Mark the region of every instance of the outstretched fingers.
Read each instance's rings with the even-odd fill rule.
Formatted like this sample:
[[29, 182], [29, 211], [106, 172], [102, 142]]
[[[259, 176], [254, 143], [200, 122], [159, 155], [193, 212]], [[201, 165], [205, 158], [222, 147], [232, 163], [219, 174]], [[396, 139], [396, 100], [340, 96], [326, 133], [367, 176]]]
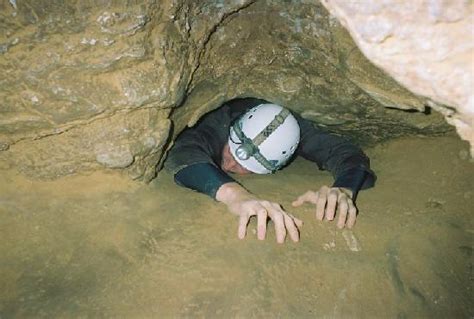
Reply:
[[302, 227], [303, 222], [297, 218], [285, 212], [279, 204], [267, 201], [252, 202], [252, 206], [246, 208], [246, 210], [241, 212], [239, 216], [238, 236], [239, 240], [245, 238], [247, 232], [247, 228], [251, 217], [256, 215], [257, 219], [257, 236], [259, 240], [264, 240], [266, 235], [268, 218], [272, 219], [275, 229], [276, 239], [278, 243], [284, 243], [287, 233], [294, 242], [299, 242], [299, 227]]
[[299, 231], [295, 221], [292, 217], [285, 213], [283, 213], [284, 220], [286, 228], [289, 234], [291, 239], [295, 242], [298, 242], [299, 240]]
[[246, 235], [247, 228], [248, 222], [249, 224], [250, 215], [246, 213], [244, 213], [240, 215], [239, 219], [238, 234], [238, 238], [240, 239], [244, 239]]
[[262, 207], [262, 209], [259, 209], [257, 213], [257, 236], [259, 240], [264, 240], [266, 235], [267, 219], [268, 215], [267, 214], [267, 210]]
[[333, 220], [336, 212], [336, 206], [338, 206], [338, 197], [339, 191], [336, 189], [330, 189], [327, 196], [326, 213], [325, 213], [327, 221], [328, 220]]
[[307, 191], [307, 192], [300, 196], [294, 201], [292, 202], [292, 206], [295, 207], [296, 207], [300, 206], [306, 202], [310, 202], [311, 203], [316, 204], [318, 199], [319, 193], [317, 192], [311, 191]]
[[303, 226], [303, 221], [295, 217], [294, 215], [287, 213], [287, 215], [291, 217], [291, 218], [294, 222], [294, 223], [297, 227], [298, 229]]
[[302, 226], [303, 222], [295, 217], [285, 212], [280, 205], [275, 203], [270, 203], [271, 208], [268, 209], [269, 215], [273, 222], [274, 222], [276, 235], [278, 243], [283, 243], [285, 239], [287, 233], [294, 242], [299, 242], [299, 230], [298, 228]]
[[[352, 199], [353, 195], [353, 191], [346, 188], [322, 186], [318, 191], [308, 191], [296, 199], [292, 204], [295, 207], [299, 206], [306, 202], [309, 202], [315, 205], [315, 213], [316, 219], [321, 220], [325, 218], [328, 220], [333, 220], [337, 219], [337, 227], [342, 228], [347, 227], [352, 228], [356, 222], [358, 209]], [[294, 222], [297, 221], [292, 217]]]
[[272, 215], [272, 221], [274, 222], [276, 237], [276, 239], [278, 243], [282, 243], [285, 241], [286, 233], [285, 221], [284, 220], [283, 214], [277, 211], [274, 211]]
[[338, 220], [337, 227], [341, 229], [345, 226], [348, 213], [348, 209], [349, 207], [348, 203], [349, 201], [345, 195], [341, 195], [339, 200], [338, 203], [338, 212], [339, 216]]
[[348, 211], [349, 216], [346, 224], [348, 228], [352, 228], [354, 225], [356, 221], [357, 215], [357, 208], [353, 202], [351, 201], [349, 201], [348, 206], [349, 206]]
[[278, 243], [283, 243], [285, 239], [287, 230], [282, 212], [283, 212], [279, 204], [278, 204], [265, 201], [261, 203], [266, 209], [268, 213], [269, 218], [270, 217], [274, 224], [276, 237]]
[[316, 218], [319, 220], [323, 220], [325, 213], [325, 211], [327, 200], [329, 188], [325, 186], [323, 186], [318, 192], [318, 199], [316, 203]]

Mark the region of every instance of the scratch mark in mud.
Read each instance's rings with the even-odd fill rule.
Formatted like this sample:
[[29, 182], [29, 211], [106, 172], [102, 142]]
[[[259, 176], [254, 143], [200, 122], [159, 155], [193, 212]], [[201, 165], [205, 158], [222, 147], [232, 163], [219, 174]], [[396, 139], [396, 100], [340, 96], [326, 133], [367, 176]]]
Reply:
[[[399, 269], [399, 245], [398, 240], [393, 240], [390, 244], [386, 253], [386, 255], [388, 258], [388, 263], [389, 273], [393, 283], [398, 299], [398, 303], [399, 307], [403, 304], [403, 300], [406, 294], [405, 287], [400, 274]], [[397, 318], [402, 319], [408, 318], [407, 317], [406, 313], [401, 309], [397, 315]]]
[[427, 301], [425, 297], [420, 291], [413, 287], [410, 287], [410, 291], [422, 304], [426, 306], [427, 305]]
[[347, 246], [348, 247], [350, 251], [357, 252], [361, 251], [363, 249], [362, 248], [358, 240], [355, 236], [352, 231], [348, 230], [343, 230], [342, 233], [342, 235], [346, 242]]
[[388, 258], [388, 263], [390, 275], [395, 288], [399, 296], [401, 296], [405, 295], [405, 288], [399, 272], [399, 263], [398, 248], [398, 244], [395, 242], [393, 242], [388, 249], [386, 254]]

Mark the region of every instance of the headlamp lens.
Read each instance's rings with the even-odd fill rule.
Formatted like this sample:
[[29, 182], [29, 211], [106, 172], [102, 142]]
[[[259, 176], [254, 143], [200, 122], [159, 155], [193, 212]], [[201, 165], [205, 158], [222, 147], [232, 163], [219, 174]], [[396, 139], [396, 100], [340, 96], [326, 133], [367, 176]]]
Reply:
[[252, 154], [252, 150], [251, 146], [247, 145], [248, 144], [243, 144], [236, 149], [235, 153], [238, 159], [243, 160], [248, 160]]

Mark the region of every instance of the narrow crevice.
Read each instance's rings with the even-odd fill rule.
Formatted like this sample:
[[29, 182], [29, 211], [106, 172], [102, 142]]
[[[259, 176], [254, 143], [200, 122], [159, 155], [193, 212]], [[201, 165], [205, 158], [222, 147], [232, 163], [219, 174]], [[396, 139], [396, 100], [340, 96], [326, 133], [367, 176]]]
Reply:
[[198, 51], [196, 64], [193, 70], [190, 75], [186, 88], [186, 94], [188, 93], [189, 87], [193, 81], [195, 73], [199, 70], [201, 64], [201, 60], [203, 55], [206, 50], [207, 45], [211, 39], [214, 34], [216, 33], [220, 26], [221, 26], [228, 21], [234, 16], [244, 10], [248, 8], [257, 2], [257, 0], [252, 0], [247, 3], [236, 9], [223, 14], [219, 21], [211, 28], [207, 35], [201, 43], [200, 47], [196, 50]]

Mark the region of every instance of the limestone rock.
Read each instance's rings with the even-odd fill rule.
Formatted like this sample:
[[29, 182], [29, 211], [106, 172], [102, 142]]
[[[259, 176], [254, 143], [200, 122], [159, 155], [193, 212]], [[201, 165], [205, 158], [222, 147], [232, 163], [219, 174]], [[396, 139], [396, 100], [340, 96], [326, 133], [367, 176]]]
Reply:
[[21, 171], [30, 176], [45, 178], [53, 178], [67, 174], [100, 168], [100, 164], [110, 168], [127, 168], [132, 177], [150, 179], [155, 175], [155, 168], [162, 154], [162, 149], [168, 138], [170, 126], [168, 118], [169, 110], [183, 95], [179, 81], [186, 78], [186, 73], [183, 69], [184, 59], [174, 51], [181, 47], [172, 45], [174, 41], [181, 41], [174, 32], [163, 32], [153, 38], [156, 49], [151, 45], [151, 32], [172, 24], [172, 18], [164, 14], [174, 12], [172, 7], [154, 8], [153, 2], [134, 5], [104, 5], [77, 1], [54, 3], [47, 1], [18, 1], [14, 7], [7, 1], [0, 1], [1, 28], [6, 31], [0, 41], [3, 49], [0, 61], [3, 76], [0, 91], [0, 139], [2, 145], [9, 145], [9, 151], [0, 153], [0, 160], [14, 162]]
[[411, 93], [368, 61], [358, 49], [349, 34], [335, 18], [331, 17], [322, 5], [316, 2], [301, 2], [297, 6], [279, 1], [258, 1], [222, 20], [210, 38], [199, 60], [199, 67], [192, 80], [186, 103], [171, 116], [179, 132], [185, 125], [193, 125], [202, 114], [217, 107], [223, 101], [237, 97], [256, 96], [287, 106], [333, 131], [347, 134], [362, 143], [371, 143], [406, 134], [428, 134], [447, 130], [438, 116], [427, 116], [423, 113], [407, 113], [392, 111], [396, 109], [425, 112], [427, 100]]
[[464, 0], [428, 0], [408, 1], [390, 0], [381, 2], [365, 1], [321, 0], [325, 7], [340, 20], [348, 30], [363, 53], [375, 64], [383, 69], [400, 83], [418, 95], [431, 98], [430, 105], [443, 114], [449, 123], [455, 125], [460, 136], [471, 143], [471, 153], [474, 157], [474, 33], [474, 2]]
[[175, 137], [187, 126], [193, 125], [203, 114], [236, 97], [254, 96], [285, 105], [334, 132], [346, 134], [360, 143], [368, 144], [399, 136], [414, 134], [440, 134], [450, 129], [438, 114], [428, 114], [426, 105], [431, 100], [412, 93], [366, 59], [343, 26], [317, 1], [288, 2], [271, 0], [207, 1], [172, 0], [131, 2], [119, 1], [110, 2], [25, 0], [17, 1], [0, 0], [0, 28], [4, 31], [0, 36], [0, 168], [13, 167], [31, 177], [48, 179], [100, 169], [122, 169], [132, 178], [148, 181], [154, 177]]

